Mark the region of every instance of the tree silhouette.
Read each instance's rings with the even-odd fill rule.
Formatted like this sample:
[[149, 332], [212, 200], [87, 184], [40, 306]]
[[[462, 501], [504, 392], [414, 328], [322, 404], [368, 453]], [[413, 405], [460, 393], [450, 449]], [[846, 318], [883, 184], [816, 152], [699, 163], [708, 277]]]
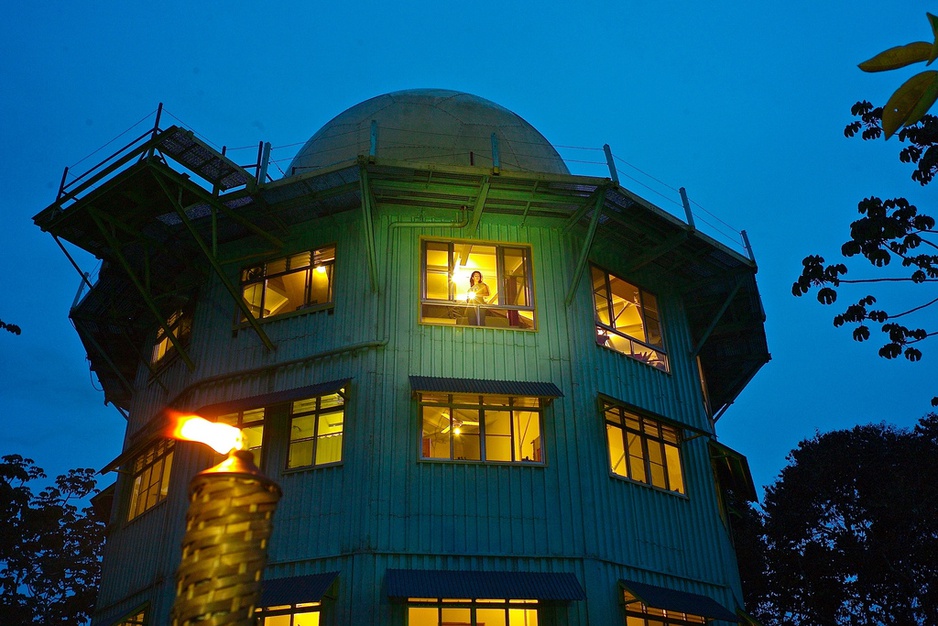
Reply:
[[104, 522], [96, 518], [90, 506], [79, 510], [75, 502], [97, 492], [93, 469], [73, 469], [36, 495], [29, 484], [46, 476], [31, 460], [15, 454], [0, 458], [0, 617], [0, 621], [6, 626], [77, 624], [86, 622], [91, 616], [96, 598], [100, 574], [100, 560], [104, 537]]
[[[835, 326], [853, 325], [853, 340], [863, 342], [871, 338], [870, 324], [878, 324], [886, 340], [879, 350], [880, 357], [892, 359], [902, 356], [911, 361], [919, 361], [924, 355], [917, 345], [938, 332], [921, 324], [923, 319], [935, 322], [924, 314], [938, 302], [938, 232], [934, 218], [921, 212], [904, 197], [883, 200], [877, 197], [869, 197], [857, 204], [861, 217], [850, 224], [850, 238], [841, 246], [841, 255], [846, 259], [865, 259], [873, 269], [889, 274], [882, 276], [848, 277], [848, 265], [842, 262], [827, 263], [821, 255], [810, 255], [804, 259], [802, 272], [791, 288], [794, 296], [801, 296], [816, 288], [818, 302], [828, 306], [837, 302], [840, 288], [883, 283], [904, 283], [925, 293], [915, 305], [901, 310], [888, 310], [877, 306], [877, 297], [867, 291], [832, 318]], [[938, 172], [938, 118], [925, 114], [919, 122], [898, 132], [898, 139], [906, 144], [899, 153], [900, 161], [915, 165], [911, 178], [924, 186], [929, 184]], [[883, 135], [882, 121], [883, 109], [863, 100], [854, 105], [852, 112], [858, 119], [847, 126], [844, 132], [849, 138], [859, 134], [865, 140], [876, 139]], [[938, 396], [931, 403], [938, 407]]]
[[938, 414], [923, 417], [914, 429], [901, 429], [881, 423], [823, 434], [799, 443], [775, 484], [767, 488], [762, 513], [751, 509], [748, 523], [734, 526], [748, 610], [765, 624], [878, 626], [883, 624], [938, 625], [938, 462]]

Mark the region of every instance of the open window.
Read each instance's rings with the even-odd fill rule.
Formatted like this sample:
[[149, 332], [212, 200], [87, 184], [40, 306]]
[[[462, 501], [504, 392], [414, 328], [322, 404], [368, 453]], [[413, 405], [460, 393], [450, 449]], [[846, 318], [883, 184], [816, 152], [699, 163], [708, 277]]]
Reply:
[[482, 326], [532, 330], [536, 327], [530, 247], [515, 245], [506, 245], [465, 241], [440, 241], [424, 240], [422, 244], [421, 265], [421, 323], [466, 326]]
[[136, 457], [133, 462], [131, 493], [128, 515], [128, 521], [132, 520], [154, 507], [167, 497], [174, 450], [174, 441], [169, 439], [159, 439]]
[[680, 453], [681, 431], [676, 427], [633, 411], [617, 403], [602, 398], [601, 405], [603, 410], [609, 457], [610, 472], [614, 475], [662, 489], [684, 494], [685, 488]]
[[[333, 271], [335, 259], [335, 246], [328, 246], [272, 260], [265, 263], [245, 268], [241, 272], [241, 285], [242, 297], [255, 318], [262, 319], [308, 309], [313, 310], [330, 306], [333, 302]], [[246, 321], [242, 315], [241, 322]]]
[[595, 266], [591, 266], [592, 284], [595, 308], [596, 340], [598, 344], [626, 355], [664, 371], [669, 371], [668, 359], [664, 349], [662, 329], [657, 298], [645, 290]]
[[[179, 344], [185, 348], [189, 343], [192, 327], [192, 312], [190, 308], [185, 310], [181, 309], [174, 311], [166, 320], [167, 327]], [[176, 347], [164, 329], [160, 327], [157, 332], [151, 356], [151, 362], [154, 366], [159, 367], [169, 362], [172, 356], [176, 355]]]

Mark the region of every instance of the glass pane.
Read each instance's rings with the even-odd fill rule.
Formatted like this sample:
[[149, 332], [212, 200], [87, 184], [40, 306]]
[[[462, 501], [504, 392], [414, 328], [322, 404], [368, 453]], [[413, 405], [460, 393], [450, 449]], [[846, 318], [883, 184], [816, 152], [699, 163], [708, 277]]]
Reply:
[[504, 248], [503, 253], [503, 264], [505, 273], [503, 291], [501, 295], [500, 302], [504, 304], [519, 306], [530, 306], [531, 302], [527, 272], [527, 250], [522, 248]]
[[262, 461], [262, 449], [261, 449], [263, 437], [263, 424], [259, 425], [242, 428], [242, 434], [245, 448], [253, 452], [255, 457], [255, 464], [260, 465]]
[[651, 484], [657, 487], [663, 488], [667, 488], [667, 484], [665, 474], [663, 445], [660, 441], [648, 440], [649, 468], [651, 475]]
[[295, 311], [300, 309], [307, 304], [306, 291], [306, 286], [309, 270], [301, 270], [267, 280], [264, 305], [265, 315], [273, 315]]
[[607, 421], [617, 424], [622, 424], [621, 412], [618, 408], [610, 407], [605, 410], [604, 414]]
[[291, 421], [291, 441], [295, 441], [312, 438], [314, 434], [314, 416], [310, 415], [304, 416], [295, 416]]
[[611, 325], [617, 330], [625, 334], [643, 341], [645, 340], [645, 335], [640, 308], [640, 298], [638, 288], [610, 274], [610, 283], [613, 319]]
[[448, 271], [436, 271], [428, 270], [426, 278], [426, 298], [437, 300], [450, 300], [449, 281], [449, 275]]
[[[344, 405], [344, 399], [340, 392], [330, 394], [320, 397], [320, 406], [322, 410], [334, 407]], [[344, 389], [340, 391], [344, 394]]]
[[665, 445], [665, 452], [667, 465], [669, 488], [680, 493], [685, 493], [684, 489], [682, 473], [679, 450], [677, 446]]
[[453, 394], [452, 399], [452, 403], [458, 405], [480, 405], [480, 396], [476, 394]]
[[626, 461], [621, 428], [607, 423], [606, 427], [610, 464], [610, 470], [617, 475], [628, 477], [628, 473], [625, 464]]
[[458, 460], [481, 460], [481, 454], [479, 432], [480, 428], [478, 424], [474, 425], [463, 423], [462, 425], [453, 427], [453, 438], [454, 458]]
[[256, 283], [243, 287], [242, 294], [244, 301], [253, 315], [258, 318], [263, 317], [261, 314], [261, 308], [263, 293], [263, 283]]
[[441, 407], [432, 407], [422, 406], [421, 411], [423, 418], [422, 441], [421, 454], [422, 458], [451, 458], [450, 442], [452, 428], [450, 422], [448, 409]]
[[270, 261], [266, 263], [266, 276], [270, 277], [276, 274], [286, 271], [286, 258], [281, 258]]
[[318, 438], [316, 446], [316, 465], [340, 462], [341, 458], [344, 412], [334, 412], [322, 415], [319, 419]]
[[294, 270], [304, 268], [310, 266], [310, 252], [303, 252], [289, 257], [289, 269]]
[[505, 609], [497, 609], [479, 608], [476, 612], [476, 624], [480, 626], [507, 626], [506, 619], [506, 613]]
[[647, 482], [644, 461], [644, 454], [642, 448], [642, 441], [639, 435], [630, 432], [627, 434], [629, 461], [630, 478], [638, 481]]
[[268, 616], [263, 618], [262, 622], [263, 626], [290, 626], [291, 622], [291, 615], [279, 615], [277, 616]]
[[290, 444], [289, 453], [287, 468], [292, 468], [303, 467], [312, 465], [313, 442], [311, 440]]
[[317, 398], [316, 397], [293, 402], [291, 412], [295, 414], [315, 411]]
[[310, 289], [309, 304], [311, 305], [331, 303], [333, 299], [332, 282], [334, 264], [317, 265], [309, 274], [310, 278]]
[[293, 626], [319, 626], [320, 622], [319, 618], [320, 614], [319, 612], [299, 612], [294, 614], [294, 619]]
[[511, 413], [507, 411], [485, 411], [485, 433], [486, 461], [512, 461]]
[[408, 607], [407, 622], [408, 626], [439, 626], [438, 615], [438, 609], [435, 607]]
[[595, 310], [598, 321], [606, 326], [611, 325], [609, 315], [609, 298], [608, 291], [606, 287], [606, 273], [592, 266], [591, 270], [593, 285]]
[[537, 615], [537, 611], [534, 609], [509, 609], [509, 613], [508, 626], [537, 626], [538, 622]]
[[514, 430], [515, 460], [535, 462], [542, 462], [540, 431], [540, 413], [531, 411], [517, 411], [514, 415]]
[[320, 248], [314, 251], [313, 265], [318, 265], [331, 263], [335, 261], [335, 246], [325, 246], [327, 247]]
[[483, 405], [488, 406], [508, 406], [513, 402], [509, 396], [501, 395], [487, 395], [483, 397]]
[[470, 608], [442, 608], [441, 613], [441, 622], [447, 626], [471, 626]]

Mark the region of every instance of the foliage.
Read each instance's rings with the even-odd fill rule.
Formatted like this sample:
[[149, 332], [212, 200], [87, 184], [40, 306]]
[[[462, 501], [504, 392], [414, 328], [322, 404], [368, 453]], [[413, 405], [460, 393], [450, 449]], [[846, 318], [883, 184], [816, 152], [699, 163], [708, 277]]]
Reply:
[[[858, 210], [862, 217], [850, 224], [850, 239], [841, 246], [841, 256], [848, 258], [863, 257], [875, 269], [900, 267], [898, 274], [884, 277], [847, 279], [848, 267], [843, 263], [826, 264], [824, 257], [812, 254], [804, 259], [802, 273], [792, 286], [792, 295], [801, 296], [816, 288], [818, 301], [825, 305], [834, 304], [838, 298], [838, 288], [843, 286], [889, 282], [923, 286], [928, 291], [938, 282], [938, 236], [935, 218], [918, 211], [907, 199], [900, 197], [885, 200], [870, 196], [858, 204]], [[879, 324], [886, 341], [879, 350], [880, 357], [892, 359], [902, 356], [911, 361], [919, 361], [923, 355], [917, 344], [938, 333], [905, 320], [938, 303], [933, 289], [920, 304], [903, 311], [888, 311], [875, 305], [878, 299], [871, 294], [862, 295], [833, 318], [834, 326], [853, 325], [853, 339], [862, 342], [871, 338], [869, 323]], [[899, 131], [899, 140], [908, 144], [900, 151], [899, 160], [916, 165], [911, 177], [923, 186], [932, 181], [938, 171], [938, 117], [926, 114], [917, 124]], [[852, 113], [860, 119], [846, 126], [845, 135], [851, 137], [859, 133], [864, 140], [876, 139], [882, 135], [882, 110], [865, 101], [854, 105]], [[932, 404], [938, 406], [937, 397], [932, 399]]]
[[14, 324], [4, 322], [0, 319], [0, 329], [3, 329], [17, 335], [21, 334], [21, 328]]
[[[938, 71], [924, 71], [913, 76], [895, 91], [886, 103], [882, 116], [882, 125], [887, 139], [901, 127], [915, 124], [925, 115], [938, 98]], [[869, 72], [889, 71], [924, 61], [929, 66], [938, 56], [938, 17], [926, 12], [934, 37], [934, 43], [916, 42], [891, 48], [860, 64], [860, 69]]]
[[932, 414], [921, 419], [915, 428], [907, 430], [881, 424], [828, 433], [803, 441], [789, 456], [790, 463], [781, 473], [776, 483], [767, 489], [762, 513], [751, 511], [756, 521], [735, 527], [739, 545], [751, 547], [739, 551], [741, 561], [754, 552], [758, 567], [741, 568], [748, 610], [765, 624], [870, 626], [888, 624], [915, 625], [938, 624], [938, 454], [938, 415]]
[[0, 613], [3, 624], [14, 626], [33, 624], [51, 625], [84, 623], [89, 619], [95, 603], [100, 574], [100, 559], [104, 536], [104, 523], [96, 518], [90, 506], [79, 510], [75, 502], [97, 492], [93, 469], [73, 469], [37, 494], [33, 493], [29, 483], [45, 478], [45, 473], [30, 460], [16, 454], [0, 458]]

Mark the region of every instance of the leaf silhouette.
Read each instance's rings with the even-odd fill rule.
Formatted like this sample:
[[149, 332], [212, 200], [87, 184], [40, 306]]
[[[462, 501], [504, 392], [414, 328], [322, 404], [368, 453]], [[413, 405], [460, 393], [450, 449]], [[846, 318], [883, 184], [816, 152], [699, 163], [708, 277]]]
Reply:
[[880, 53], [868, 60], [859, 64], [859, 68], [866, 72], [876, 72], [894, 70], [915, 63], [925, 61], [930, 61], [935, 46], [926, 42], [914, 42], [906, 45], [894, 47]]
[[883, 128], [887, 139], [897, 131], [901, 126], [915, 124], [928, 110], [938, 97], [938, 71], [931, 70], [917, 74], [904, 83], [890, 98], [883, 110], [882, 120]]

